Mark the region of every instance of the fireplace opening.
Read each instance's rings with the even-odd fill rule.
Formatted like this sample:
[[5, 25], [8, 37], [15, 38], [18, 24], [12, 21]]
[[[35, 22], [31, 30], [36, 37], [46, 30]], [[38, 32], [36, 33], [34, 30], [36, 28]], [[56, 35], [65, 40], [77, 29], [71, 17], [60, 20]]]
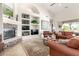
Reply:
[[4, 32], [4, 40], [12, 38], [16, 36], [15, 33], [16, 35], [15, 30], [16, 29], [9, 29], [5, 31]]
[[4, 24], [4, 33], [3, 31], [4, 36], [4, 40], [16, 37], [16, 34], [17, 26], [12, 24]]

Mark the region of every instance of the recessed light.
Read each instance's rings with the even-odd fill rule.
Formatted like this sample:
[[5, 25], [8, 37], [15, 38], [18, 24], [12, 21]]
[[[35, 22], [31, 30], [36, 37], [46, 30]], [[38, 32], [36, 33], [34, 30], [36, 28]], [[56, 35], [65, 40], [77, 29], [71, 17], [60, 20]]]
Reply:
[[53, 3], [49, 6], [52, 6], [56, 3]]

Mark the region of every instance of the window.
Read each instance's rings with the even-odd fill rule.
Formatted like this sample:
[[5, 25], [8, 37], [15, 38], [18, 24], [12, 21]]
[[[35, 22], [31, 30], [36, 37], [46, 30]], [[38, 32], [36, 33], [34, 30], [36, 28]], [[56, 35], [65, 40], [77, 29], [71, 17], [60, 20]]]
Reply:
[[65, 22], [62, 26], [62, 30], [65, 31], [70, 31], [70, 24], [66, 23]]
[[74, 22], [70, 23], [64, 23], [62, 26], [62, 30], [64, 31], [68, 31], [79, 32], [79, 22]]
[[71, 30], [74, 32], [79, 32], [79, 22], [75, 22], [71, 24]]

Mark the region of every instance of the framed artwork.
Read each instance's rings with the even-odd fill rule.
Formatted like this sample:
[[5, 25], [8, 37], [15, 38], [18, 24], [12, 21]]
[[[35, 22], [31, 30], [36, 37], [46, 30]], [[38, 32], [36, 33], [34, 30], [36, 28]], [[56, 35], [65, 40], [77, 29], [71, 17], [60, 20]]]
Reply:
[[44, 30], [49, 30], [50, 28], [50, 22], [45, 20], [42, 20], [41, 23], [41, 29]]
[[3, 15], [5, 15], [5, 17], [10, 18], [14, 17], [13, 16], [13, 4], [3, 4]]

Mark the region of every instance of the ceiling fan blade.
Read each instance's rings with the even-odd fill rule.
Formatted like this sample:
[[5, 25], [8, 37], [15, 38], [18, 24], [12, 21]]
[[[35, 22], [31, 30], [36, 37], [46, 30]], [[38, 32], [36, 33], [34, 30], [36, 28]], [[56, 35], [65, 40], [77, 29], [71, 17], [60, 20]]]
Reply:
[[49, 6], [52, 6], [56, 3], [53, 3]]

